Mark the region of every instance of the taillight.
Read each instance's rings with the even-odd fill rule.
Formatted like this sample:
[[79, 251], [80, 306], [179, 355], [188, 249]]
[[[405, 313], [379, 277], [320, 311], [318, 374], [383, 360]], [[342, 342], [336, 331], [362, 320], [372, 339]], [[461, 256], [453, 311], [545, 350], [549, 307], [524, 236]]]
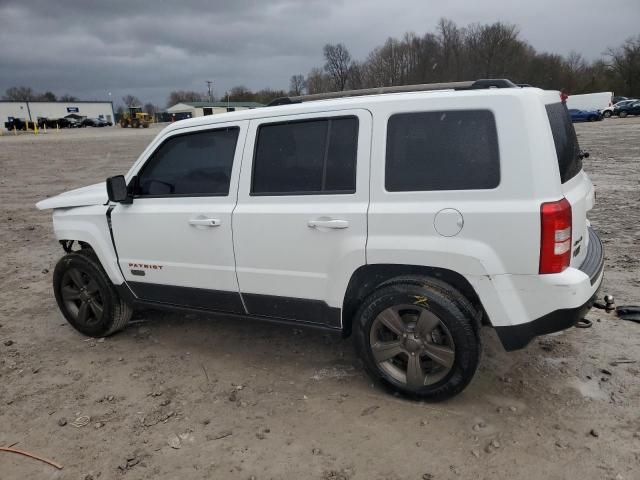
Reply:
[[561, 272], [570, 265], [572, 234], [571, 228], [572, 222], [572, 217], [571, 206], [565, 197], [560, 200], [553, 202], [549, 202], [541, 204], [541, 237], [539, 274], [557, 273]]

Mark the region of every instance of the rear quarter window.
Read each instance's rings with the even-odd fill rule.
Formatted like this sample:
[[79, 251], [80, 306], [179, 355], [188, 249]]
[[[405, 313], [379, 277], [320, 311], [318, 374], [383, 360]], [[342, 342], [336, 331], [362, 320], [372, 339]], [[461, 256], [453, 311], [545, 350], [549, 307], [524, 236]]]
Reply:
[[555, 147], [560, 174], [561, 182], [565, 183], [579, 173], [582, 169], [582, 161], [580, 157], [580, 149], [576, 134], [569, 112], [562, 102], [545, 105], [551, 129]]
[[390, 192], [489, 189], [497, 187], [500, 181], [500, 160], [496, 126], [493, 114], [487, 110], [459, 110], [451, 111], [418, 112], [395, 114], [388, 120], [385, 174], [385, 189]]

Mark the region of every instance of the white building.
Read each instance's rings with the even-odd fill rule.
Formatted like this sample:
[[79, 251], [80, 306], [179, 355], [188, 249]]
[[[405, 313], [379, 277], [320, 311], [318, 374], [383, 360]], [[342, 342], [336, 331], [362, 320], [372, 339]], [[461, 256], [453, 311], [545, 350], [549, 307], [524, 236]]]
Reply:
[[197, 117], [240, 110], [256, 108], [264, 106], [263, 104], [255, 102], [228, 102], [224, 101], [218, 102], [212, 102], [198, 101], [196, 102], [185, 102], [179, 103], [167, 109], [169, 115], [174, 116], [178, 119]]
[[12, 101], [0, 101], [0, 126], [14, 118], [21, 119], [27, 121], [35, 121], [39, 118], [57, 119], [72, 115], [91, 118], [100, 118], [108, 122], [114, 122], [115, 117], [112, 102], [106, 101], [102, 102], [94, 101], [57, 102], [41, 101], [18, 102]]

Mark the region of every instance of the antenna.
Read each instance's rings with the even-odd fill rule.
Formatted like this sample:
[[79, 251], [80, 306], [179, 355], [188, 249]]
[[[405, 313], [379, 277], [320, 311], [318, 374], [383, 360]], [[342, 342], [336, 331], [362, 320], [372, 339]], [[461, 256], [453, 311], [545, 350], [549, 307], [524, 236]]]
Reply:
[[213, 82], [214, 81], [208, 80], [206, 82], [208, 90], [208, 97], [210, 102], [214, 101], [213, 100], [212, 93], [212, 86]]

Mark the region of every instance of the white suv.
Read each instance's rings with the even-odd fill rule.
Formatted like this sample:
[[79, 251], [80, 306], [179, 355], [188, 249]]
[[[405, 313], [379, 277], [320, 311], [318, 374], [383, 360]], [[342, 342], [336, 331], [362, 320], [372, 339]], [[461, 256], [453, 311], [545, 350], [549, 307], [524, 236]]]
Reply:
[[272, 106], [174, 122], [159, 133], [126, 175], [40, 201], [38, 209], [52, 209], [55, 233], [67, 253], [56, 266], [53, 280], [56, 299], [64, 316], [80, 333], [105, 337], [125, 327], [134, 307], [148, 306], [221, 312], [353, 333], [358, 352], [371, 376], [395, 390], [415, 397], [437, 399], [458, 393], [471, 381], [480, 359], [480, 325], [492, 325], [506, 350], [523, 348], [536, 336], [569, 328], [589, 310], [603, 277], [603, 245], [586, 219], [594, 201], [594, 187], [582, 169], [582, 156], [566, 106], [560, 102], [559, 93], [518, 87], [505, 79], [390, 88], [401, 92], [371, 95], [369, 90], [302, 98], [281, 99]]

